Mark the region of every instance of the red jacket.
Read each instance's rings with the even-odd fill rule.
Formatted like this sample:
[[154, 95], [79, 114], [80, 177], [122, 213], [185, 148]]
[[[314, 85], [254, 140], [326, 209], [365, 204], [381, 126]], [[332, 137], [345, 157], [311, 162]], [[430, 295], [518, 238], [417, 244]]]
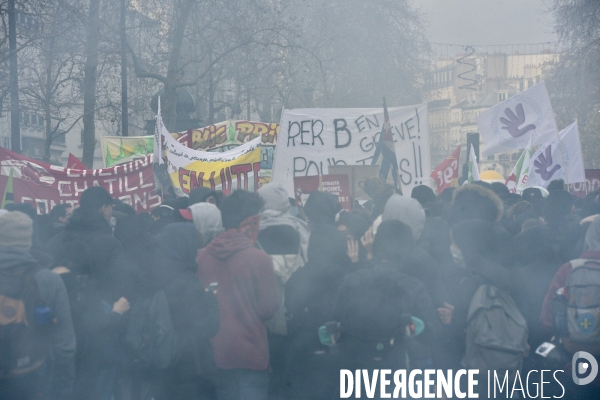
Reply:
[[239, 369], [266, 370], [269, 363], [269, 353], [265, 321], [271, 318], [277, 310], [276, 278], [270, 256], [263, 251], [255, 248], [250, 240], [237, 230], [231, 229], [212, 240], [208, 246], [200, 251], [197, 258], [198, 267], [197, 276], [207, 286], [213, 282], [219, 282], [216, 296], [218, 301], [221, 321], [219, 331], [212, 340], [216, 365], [222, 369]]

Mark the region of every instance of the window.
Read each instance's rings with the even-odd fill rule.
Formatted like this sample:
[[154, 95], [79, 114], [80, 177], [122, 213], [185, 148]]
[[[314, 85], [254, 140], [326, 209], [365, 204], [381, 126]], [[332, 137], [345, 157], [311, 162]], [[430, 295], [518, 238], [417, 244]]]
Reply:
[[501, 92], [502, 93], [498, 93], [498, 100], [501, 101], [505, 101], [507, 97], [507, 93]]
[[495, 155], [489, 155], [491, 156], [487, 156], [487, 160], [490, 161], [494, 161], [495, 159]]

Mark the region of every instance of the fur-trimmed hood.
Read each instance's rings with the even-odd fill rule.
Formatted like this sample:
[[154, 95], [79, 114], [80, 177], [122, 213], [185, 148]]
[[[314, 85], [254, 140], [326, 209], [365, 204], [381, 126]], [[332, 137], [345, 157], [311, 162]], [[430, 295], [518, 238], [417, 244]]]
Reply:
[[492, 222], [500, 220], [503, 214], [503, 204], [500, 198], [492, 191], [476, 184], [467, 184], [455, 190], [453, 197], [453, 204], [449, 214], [449, 221], [451, 224], [468, 219], [482, 219]]

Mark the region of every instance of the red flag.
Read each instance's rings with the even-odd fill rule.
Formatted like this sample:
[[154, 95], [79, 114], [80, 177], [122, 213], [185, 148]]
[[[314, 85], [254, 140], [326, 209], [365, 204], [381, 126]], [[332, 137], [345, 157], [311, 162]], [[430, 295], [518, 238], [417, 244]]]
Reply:
[[68, 161], [67, 164], [67, 168], [72, 169], [84, 170], [87, 169], [87, 168], [84, 163], [71, 153], [69, 153]]
[[447, 158], [434, 170], [430, 176], [433, 178], [437, 186], [437, 193], [439, 194], [443, 192], [443, 190], [449, 187], [457, 187], [458, 185], [459, 168], [460, 146], [455, 149], [455, 151]]

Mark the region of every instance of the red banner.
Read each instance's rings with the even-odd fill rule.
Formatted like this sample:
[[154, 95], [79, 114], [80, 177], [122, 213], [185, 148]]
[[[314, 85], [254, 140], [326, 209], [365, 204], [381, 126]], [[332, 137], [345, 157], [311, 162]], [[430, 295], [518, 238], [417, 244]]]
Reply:
[[460, 146], [455, 149], [455, 151], [439, 165], [430, 175], [437, 185], [437, 193], [439, 194], [449, 187], [454, 187], [458, 186], [459, 168]]
[[587, 194], [600, 189], [600, 169], [585, 169], [585, 175], [586, 181], [581, 183], [571, 184], [570, 187], [571, 193], [581, 198], [586, 196]]
[[87, 169], [87, 168], [84, 163], [71, 153], [69, 153], [68, 161], [67, 164], [67, 168], [74, 169]]
[[350, 211], [351, 207], [350, 198], [350, 188], [348, 175], [321, 175], [317, 176], [310, 176], [294, 177], [295, 197], [297, 204], [303, 207], [311, 192], [316, 190], [330, 193], [336, 196], [343, 209]]
[[81, 193], [90, 186], [102, 186], [114, 197], [134, 207], [137, 212], [149, 211], [160, 204], [161, 199], [154, 189], [154, 178], [150, 156], [131, 162], [109, 168], [89, 170], [69, 169], [34, 160], [0, 147], [0, 192], [4, 192], [11, 168], [13, 172], [14, 203], [31, 203], [40, 214], [48, 213], [54, 205], [62, 203], [78, 204]]

